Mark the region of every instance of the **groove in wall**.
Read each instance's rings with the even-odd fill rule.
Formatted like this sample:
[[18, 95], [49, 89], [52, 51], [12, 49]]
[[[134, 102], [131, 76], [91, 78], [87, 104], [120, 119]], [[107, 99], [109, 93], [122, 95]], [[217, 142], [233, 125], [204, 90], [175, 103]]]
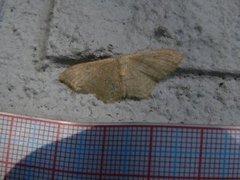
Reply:
[[178, 68], [176, 72], [173, 74], [176, 76], [184, 76], [189, 75], [202, 76], [219, 77], [224, 79], [225, 78], [230, 78], [239, 79], [240, 77], [240, 72], [229, 72], [225, 71], [209, 70], [198, 69], [190, 68]]

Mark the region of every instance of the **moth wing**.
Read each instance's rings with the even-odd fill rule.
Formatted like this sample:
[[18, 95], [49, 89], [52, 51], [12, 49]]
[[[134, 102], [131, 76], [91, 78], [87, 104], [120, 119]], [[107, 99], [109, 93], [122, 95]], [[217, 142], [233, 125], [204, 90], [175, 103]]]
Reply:
[[138, 53], [124, 57], [123, 58], [127, 67], [127, 70], [125, 74], [123, 83], [126, 90], [126, 97], [139, 99], [144, 98], [150, 95], [156, 83], [175, 70], [182, 59], [182, 54], [175, 50], [169, 49], [159, 49], [161, 50], [152, 51], [144, 53]]
[[119, 63], [112, 58], [108, 58], [110, 59], [96, 61], [94, 62], [77, 64], [67, 69], [61, 74], [59, 79], [66, 84], [72, 89], [79, 92], [84, 93], [90, 93], [95, 94], [96, 97], [104, 102], [111, 102], [122, 99], [121, 83], [119, 75]]

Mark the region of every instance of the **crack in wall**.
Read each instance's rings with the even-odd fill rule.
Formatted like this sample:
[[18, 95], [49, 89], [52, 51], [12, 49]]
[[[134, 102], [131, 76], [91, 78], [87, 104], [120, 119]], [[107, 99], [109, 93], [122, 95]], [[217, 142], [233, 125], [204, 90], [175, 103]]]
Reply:
[[46, 11], [47, 13], [42, 23], [44, 23], [44, 30], [41, 41], [39, 43], [40, 50], [39, 55], [39, 59], [34, 63], [36, 64], [35, 67], [37, 71], [45, 71], [45, 69], [50, 65], [48, 65], [49, 63], [47, 57], [47, 45], [49, 36], [50, 28], [50, 24], [52, 20], [53, 16], [53, 11], [55, 3], [55, 0], [50, 0], [48, 4], [47, 10]]
[[42, 49], [42, 55], [44, 59], [47, 55], [47, 46], [50, 30], [50, 26], [51, 28], [50, 24], [52, 20], [53, 16], [53, 12], [55, 4], [55, 0], [50, 0], [49, 5], [48, 13], [46, 21], [46, 26], [44, 40], [43, 39], [44, 45]]
[[[1, 23], [4, 15], [3, 8], [4, 10], [5, 0], [0, 0], [0, 22]], [[0, 24], [0, 28], [1, 28], [1, 24]]]
[[[44, 70], [45, 66], [49, 66], [49, 64], [54, 63], [52, 64], [68, 65], [72, 65], [77, 64], [83, 62], [88, 62], [102, 59], [111, 57], [111, 55], [96, 56], [94, 53], [87, 53], [83, 52], [76, 55], [72, 57], [66, 56], [62, 56], [58, 57], [54, 56], [48, 56], [47, 51], [47, 45], [51, 26], [50, 26], [53, 16], [53, 12], [55, 4], [55, 0], [50, 0], [49, 5], [48, 12], [45, 24], [45, 34], [41, 43], [40, 62], [39, 60], [38, 65], [39, 69]], [[184, 77], [188, 75], [201, 76], [217, 77], [225, 79], [226, 78], [232, 78], [236, 80], [240, 78], [240, 72], [229, 72], [222, 70], [208, 70], [193, 68], [178, 68], [173, 74], [173, 76], [180, 76]], [[77, 55], [79, 58], [75, 59]], [[5, 0], [1, 1], [2, 2]], [[120, 54], [115, 54], [118, 55]], [[48, 61], [50, 60], [51, 62]]]
[[[184, 77], [188, 75], [201, 76], [217, 77], [225, 79], [226, 78], [231, 78], [236, 79], [234, 80], [240, 79], [240, 72], [233, 72], [227, 71], [221, 70], [223, 71], [217, 70], [208, 70], [193, 68], [177, 68], [177, 69], [173, 74], [173, 76], [180, 76]], [[64, 65], [64, 67], [67, 65], [74, 65], [83, 62], [88, 62], [92, 61], [101, 60], [105, 58], [109, 58], [109, 56], [97, 57], [94, 56], [94, 54], [81, 58], [77, 59], [73, 58], [72, 59], [68, 57], [52, 57], [50, 58], [53, 63], [56, 64]]]
[[202, 76], [217, 77], [221, 78], [225, 79], [223, 78], [228, 78], [239, 79], [240, 77], [240, 72], [229, 72], [225, 71], [211, 70], [207, 70], [191, 68], [178, 68], [174, 74], [176, 76], [184, 76], [189, 75]]

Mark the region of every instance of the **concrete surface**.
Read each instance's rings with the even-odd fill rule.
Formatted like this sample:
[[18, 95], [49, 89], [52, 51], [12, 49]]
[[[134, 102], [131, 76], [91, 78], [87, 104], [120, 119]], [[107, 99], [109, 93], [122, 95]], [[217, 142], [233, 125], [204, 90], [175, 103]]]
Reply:
[[[150, 1], [144, 0], [138, 1], [108, 0], [90, 1], [84, 0], [80, 1], [74, 0], [0, 0], [0, 111], [71, 121], [88, 122], [143, 122], [159, 122], [205, 124], [240, 125], [240, 77], [239, 73], [240, 63], [240, 34], [239, 30], [240, 18], [240, 0], [214, 0], [206, 1], [190, 0]], [[92, 95], [77, 94], [58, 81], [58, 76], [67, 66], [82, 61], [89, 61], [96, 58], [128, 53], [139, 50], [153, 49], [163, 47], [169, 47], [178, 49], [185, 53], [186, 58], [178, 71], [174, 74], [158, 84], [149, 98], [141, 101], [127, 100], [111, 104], [105, 104], [98, 100]]]
[[207, 69], [223, 71], [233, 71], [240, 72], [240, 53], [239, 49], [240, 39], [240, 0], [232, 0], [228, 1], [224, 0], [167, 0], [143, 0], [137, 1], [127, 0], [94, 0], [90, 1], [86, 0], [55, 0], [54, 12], [51, 24], [47, 51], [49, 56], [65, 59], [82, 57], [92, 54], [95, 56], [121, 54], [127, 54], [139, 50], [154, 49], [162, 47], [167, 47], [176, 48], [182, 51], [186, 55], [186, 59], [182, 67]]

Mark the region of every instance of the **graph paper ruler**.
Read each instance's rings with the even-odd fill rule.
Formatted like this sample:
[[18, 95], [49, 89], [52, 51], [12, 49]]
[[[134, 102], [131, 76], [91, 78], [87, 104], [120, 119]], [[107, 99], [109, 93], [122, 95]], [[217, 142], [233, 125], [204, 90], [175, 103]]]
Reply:
[[218, 127], [180, 126], [172, 125], [150, 124], [137, 124], [133, 125], [129, 124], [119, 125], [90, 125], [57, 121], [0, 113], [0, 179], [75, 179], [94, 180], [98, 179], [107, 180], [131, 180], [184, 179], [207, 179], [211, 180], [218, 179], [240, 179], [240, 128], [226, 127], [222, 128]]

